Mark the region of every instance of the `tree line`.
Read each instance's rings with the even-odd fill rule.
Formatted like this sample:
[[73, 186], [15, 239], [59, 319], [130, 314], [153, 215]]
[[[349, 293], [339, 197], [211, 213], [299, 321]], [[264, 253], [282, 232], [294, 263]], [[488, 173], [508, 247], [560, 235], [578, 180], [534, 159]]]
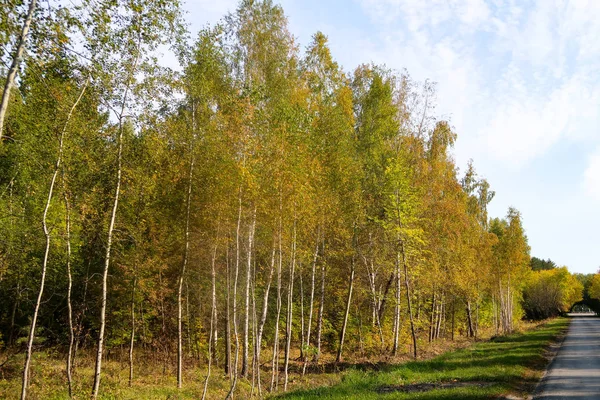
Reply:
[[[341, 363], [350, 353], [375, 358], [409, 355], [417, 359], [422, 348], [440, 339], [511, 333], [522, 317], [545, 318], [563, 311], [580, 298], [582, 286], [567, 270], [543, 261], [533, 273], [521, 214], [511, 207], [503, 218], [489, 218], [488, 206], [494, 195], [488, 182], [477, 174], [472, 161], [461, 174], [452, 155], [456, 129], [435, 114], [435, 83], [415, 81], [406, 73], [367, 63], [345, 72], [333, 59], [324, 34], [317, 32], [302, 51], [289, 29], [283, 9], [269, 0], [243, 0], [236, 10], [190, 39], [177, 0], [85, 0], [74, 3], [11, 0], [0, 12], [1, 76], [6, 77], [0, 112], [0, 337], [3, 346], [24, 352], [21, 399], [27, 396], [33, 351], [45, 347], [64, 348], [65, 382], [71, 392], [75, 359], [83, 352], [94, 353], [93, 399], [101, 392], [102, 365], [113, 349], [128, 348], [129, 386], [136, 380], [136, 367], [142, 357], [166, 366], [182, 388], [185, 368], [205, 366], [203, 399], [213, 370], [230, 378], [230, 399], [241, 379], [260, 393], [287, 390], [291, 372], [301, 375], [323, 363]], [[168, 48], [178, 56], [182, 71], [164, 69], [156, 55]]]

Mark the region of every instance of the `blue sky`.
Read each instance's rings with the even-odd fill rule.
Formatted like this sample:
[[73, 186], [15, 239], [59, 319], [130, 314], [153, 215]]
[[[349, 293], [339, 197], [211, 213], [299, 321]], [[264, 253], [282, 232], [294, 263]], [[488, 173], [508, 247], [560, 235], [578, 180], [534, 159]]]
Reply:
[[[450, 120], [458, 135], [455, 151], [456, 164], [463, 170], [468, 159], [472, 158], [480, 175], [488, 179], [496, 194], [490, 208], [491, 216], [504, 216], [510, 205], [522, 212], [533, 256], [551, 259], [575, 272], [594, 273], [600, 266], [600, 247], [597, 230], [600, 222], [600, 0], [427, 0], [274, 0], [282, 5], [289, 19], [290, 29], [303, 49], [309, 42], [312, 34], [319, 30], [328, 36], [333, 56], [348, 72], [361, 63], [375, 62], [399, 70], [406, 68], [413, 79], [421, 81], [429, 78], [438, 84], [437, 114]], [[188, 0], [184, 4], [193, 36], [203, 25], [214, 23], [237, 6], [237, 0]]]

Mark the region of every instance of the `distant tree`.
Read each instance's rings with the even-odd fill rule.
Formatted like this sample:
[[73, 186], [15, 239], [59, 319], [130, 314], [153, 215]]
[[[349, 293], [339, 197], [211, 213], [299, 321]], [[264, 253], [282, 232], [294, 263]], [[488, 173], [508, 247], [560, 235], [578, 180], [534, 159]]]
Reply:
[[569, 273], [566, 267], [538, 271], [531, 274], [525, 286], [523, 293], [523, 307], [527, 317], [531, 319], [542, 319], [551, 317], [567, 311], [576, 303], [583, 299], [583, 285], [579, 279], [574, 275]]
[[550, 270], [557, 268], [557, 265], [552, 260], [548, 258], [547, 260], [540, 259], [536, 257], [532, 257], [530, 263], [531, 268], [533, 271]]

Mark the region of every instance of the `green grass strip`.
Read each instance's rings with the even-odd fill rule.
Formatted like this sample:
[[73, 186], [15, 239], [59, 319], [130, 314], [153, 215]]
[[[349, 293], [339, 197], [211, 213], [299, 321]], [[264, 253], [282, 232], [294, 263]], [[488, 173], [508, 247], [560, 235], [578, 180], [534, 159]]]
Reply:
[[[548, 362], [546, 354], [549, 344], [565, 331], [569, 323], [569, 318], [558, 318], [529, 331], [496, 338], [489, 341], [476, 343], [465, 349], [449, 352], [427, 361], [418, 361], [386, 366], [380, 371], [361, 371], [356, 369], [343, 372], [341, 383], [330, 387], [321, 387], [308, 390], [300, 390], [277, 396], [283, 399], [410, 399], [482, 399], [493, 398], [510, 393], [522, 395], [532, 390], [539, 380]], [[402, 392], [407, 386], [415, 384], [433, 384], [434, 389], [420, 392]], [[443, 384], [445, 388], [438, 388]]]

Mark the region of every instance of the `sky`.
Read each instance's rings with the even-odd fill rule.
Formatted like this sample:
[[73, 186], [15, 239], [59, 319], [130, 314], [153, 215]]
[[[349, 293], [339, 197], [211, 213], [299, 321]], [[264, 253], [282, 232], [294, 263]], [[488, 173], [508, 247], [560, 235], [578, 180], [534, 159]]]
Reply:
[[[315, 32], [321, 31], [328, 37], [332, 55], [349, 72], [359, 64], [373, 62], [398, 70], [406, 69], [413, 80], [437, 82], [437, 117], [449, 120], [458, 135], [453, 155], [462, 172], [471, 158], [479, 175], [487, 179], [497, 194], [490, 205], [490, 216], [503, 217], [511, 205], [521, 212], [533, 256], [552, 260], [573, 272], [592, 273], [600, 267], [600, 142], [600, 0], [273, 0], [282, 6], [288, 18], [290, 30], [303, 50]], [[213, 24], [237, 7], [237, 0], [183, 0], [192, 37], [206, 24]]]

